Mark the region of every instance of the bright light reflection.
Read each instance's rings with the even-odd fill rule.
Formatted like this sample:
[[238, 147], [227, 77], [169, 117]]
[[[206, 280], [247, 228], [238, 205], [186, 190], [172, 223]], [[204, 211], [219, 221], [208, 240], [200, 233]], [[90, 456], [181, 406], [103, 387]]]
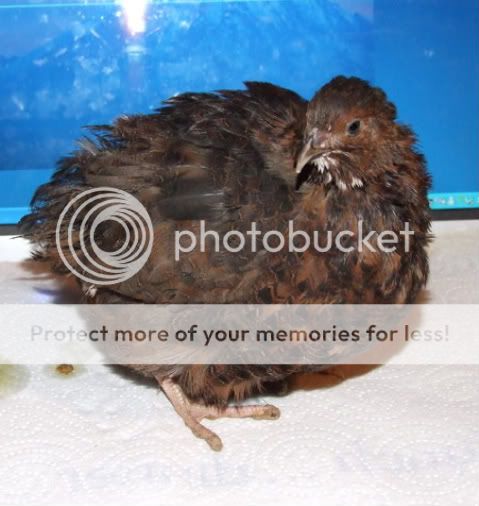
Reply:
[[122, 8], [123, 16], [129, 33], [133, 36], [146, 31], [146, 14], [150, 0], [117, 0], [117, 2]]

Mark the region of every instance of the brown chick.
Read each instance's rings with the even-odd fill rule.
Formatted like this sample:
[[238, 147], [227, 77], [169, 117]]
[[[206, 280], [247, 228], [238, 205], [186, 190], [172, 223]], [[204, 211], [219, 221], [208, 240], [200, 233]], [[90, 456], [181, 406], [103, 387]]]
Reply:
[[[55, 235], [57, 220], [65, 205], [83, 190], [96, 187], [116, 187], [132, 194], [144, 205], [153, 221], [155, 238], [152, 253], [143, 268], [131, 279], [108, 286], [83, 286], [88, 303], [147, 303], [176, 304], [199, 303], [319, 304], [340, 303], [411, 303], [428, 278], [427, 247], [430, 223], [427, 193], [430, 183], [423, 156], [415, 149], [416, 138], [410, 128], [396, 122], [396, 109], [381, 90], [358, 78], [337, 77], [320, 89], [309, 103], [293, 92], [267, 83], [246, 83], [245, 91], [222, 91], [213, 94], [189, 93], [172, 98], [154, 114], [119, 118], [112, 126], [95, 127], [93, 140], [85, 140], [77, 152], [61, 161], [51, 181], [38, 189], [32, 202], [32, 211], [21, 223], [24, 232], [39, 249], [41, 258], [48, 258], [56, 271], [67, 272], [56, 250]], [[322, 366], [266, 365], [130, 365], [133, 370], [156, 379], [188, 427], [217, 451], [223, 446], [219, 437], [200, 423], [203, 418], [231, 417], [278, 418], [279, 412], [274, 406], [230, 406], [228, 402], [241, 400], [300, 371], [318, 370]], [[393, 253], [361, 251], [352, 240], [347, 252], [334, 247], [323, 253], [311, 248], [299, 253], [283, 249], [272, 254], [263, 248], [237, 253], [212, 249], [187, 251], [176, 260], [174, 253], [174, 232], [187, 229], [198, 236], [202, 219], [221, 236], [231, 230], [245, 232], [254, 221], [260, 231], [279, 230], [287, 237], [290, 219], [297, 230], [324, 232], [357, 231], [361, 219], [364, 232], [401, 231], [407, 221], [414, 234], [408, 249], [400, 245]], [[122, 229], [112, 224], [97, 231], [95, 239], [105, 250], [122, 241]]]

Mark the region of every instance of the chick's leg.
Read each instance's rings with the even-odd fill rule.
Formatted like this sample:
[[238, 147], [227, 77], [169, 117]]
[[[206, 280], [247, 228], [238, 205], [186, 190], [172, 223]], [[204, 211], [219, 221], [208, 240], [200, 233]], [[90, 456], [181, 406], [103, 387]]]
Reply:
[[219, 452], [223, 446], [221, 439], [213, 432], [200, 423], [202, 419], [216, 419], [225, 417], [230, 418], [247, 418], [273, 420], [279, 418], [280, 414], [279, 409], [271, 405], [253, 405], [229, 406], [223, 409], [213, 406], [207, 406], [200, 404], [191, 402], [186, 396], [179, 385], [170, 379], [163, 379], [159, 381], [161, 387], [176, 411], [180, 415], [184, 422], [191, 430], [195, 436], [205, 440], [212, 449]]

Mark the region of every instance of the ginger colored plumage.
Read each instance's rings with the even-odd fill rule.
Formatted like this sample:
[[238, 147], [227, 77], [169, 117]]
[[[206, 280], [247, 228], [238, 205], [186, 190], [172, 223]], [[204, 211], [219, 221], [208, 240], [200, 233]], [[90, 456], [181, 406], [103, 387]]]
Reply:
[[[155, 114], [121, 117], [113, 125], [92, 128], [93, 139], [83, 140], [80, 150], [62, 160], [52, 180], [38, 189], [33, 200], [31, 213], [22, 220], [22, 229], [56, 271], [66, 272], [55, 245], [55, 229], [60, 212], [74, 196], [89, 188], [103, 186], [119, 188], [133, 194], [147, 209], [154, 224], [155, 240], [151, 256], [140, 272], [130, 279], [112, 286], [84, 287], [88, 303], [318, 303], [412, 303], [428, 277], [427, 247], [430, 223], [427, 193], [430, 183], [423, 156], [415, 150], [415, 136], [409, 128], [396, 122], [396, 110], [382, 91], [357, 78], [337, 77], [320, 89], [309, 103], [289, 90], [265, 83], [246, 83], [246, 90], [212, 93], [188, 93], [170, 99]], [[139, 373], [156, 378], [188, 426], [215, 449], [221, 449], [221, 439], [199, 423], [203, 417], [244, 416], [275, 419], [280, 413], [272, 406], [242, 408], [226, 407], [230, 400], [240, 400], [299, 371], [314, 370], [315, 366], [267, 365], [170, 365], [130, 365]], [[365, 231], [401, 231], [406, 221], [414, 232], [409, 252], [400, 247], [394, 253], [361, 252], [356, 248], [346, 253], [334, 248], [324, 254], [310, 249], [302, 253], [251, 251], [236, 253], [192, 250], [175, 261], [173, 239], [175, 230], [199, 231], [200, 219], [222, 236], [229, 230], [246, 231], [254, 220], [259, 230], [287, 230], [288, 220], [294, 220], [295, 228], [310, 232], [356, 230], [360, 219]], [[95, 239], [104, 249], [113, 248], [122, 239], [122, 229], [111, 226], [100, 231]]]

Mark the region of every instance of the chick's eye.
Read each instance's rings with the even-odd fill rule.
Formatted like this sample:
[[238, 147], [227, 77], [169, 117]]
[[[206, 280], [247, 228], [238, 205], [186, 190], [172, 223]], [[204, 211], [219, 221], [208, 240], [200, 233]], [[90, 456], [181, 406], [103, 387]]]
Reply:
[[353, 120], [347, 127], [347, 133], [350, 135], [355, 135], [360, 132], [361, 122], [360, 120]]

